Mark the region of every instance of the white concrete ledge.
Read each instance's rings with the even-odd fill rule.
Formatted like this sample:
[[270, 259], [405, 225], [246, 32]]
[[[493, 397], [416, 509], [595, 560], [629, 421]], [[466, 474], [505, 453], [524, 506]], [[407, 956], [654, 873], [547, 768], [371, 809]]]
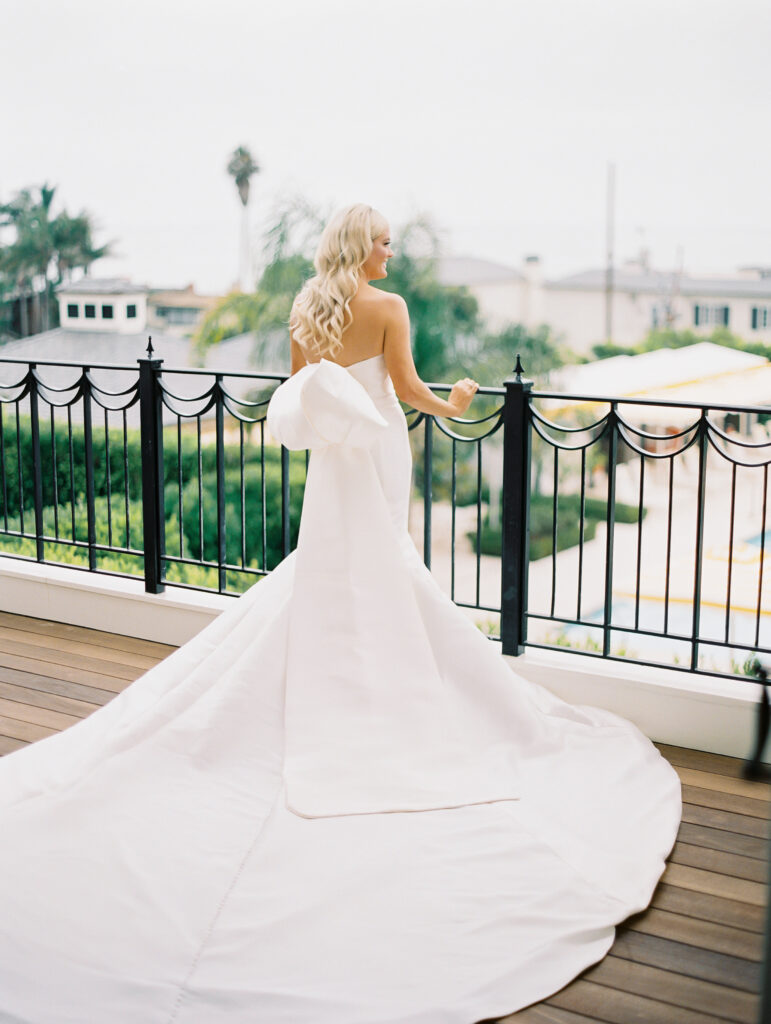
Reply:
[[0, 610], [112, 632], [179, 646], [196, 634], [235, 599], [230, 597], [171, 586], [159, 595], [146, 594], [142, 581], [0, 557]]
[[[513, 670], [548, 689], [569, 703], [593, 705], [610, 710], [633, 722], [649, 737], [660, 742], [744, 758], [754, 750], [757, 706], [761, 691], [760, 684], [741, 676], [729, 680], [700, 674], [614, 661], [567, 652], [529, 649], [520, 658], [506, 657]], [[763, 759], [771, 764], [771, 740]]]
[[[646, 735], [657, 741], [744, 758], [753, 750], [759, 684], [741, 678], [725, 679], [613, 661], [567, 652], [530, 649], [521, 658], [505, 658], [514, 671], [540, 684], [571, 704], [586, 704], [606, 708], [634, 722]], [[235, 598], [171, 587], [159, 595], [145, 594], [143, 582], [0, 557], [0, 610], [133, 636], [174, 645], [182, 645], [232, 603]]]

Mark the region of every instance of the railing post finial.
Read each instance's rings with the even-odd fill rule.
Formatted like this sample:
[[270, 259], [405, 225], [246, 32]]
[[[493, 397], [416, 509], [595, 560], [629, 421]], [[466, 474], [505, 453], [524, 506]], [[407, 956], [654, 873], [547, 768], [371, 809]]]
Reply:
[[152, 358], [153, 354], [152, 338], [148, 335], [148, 345], [146, 350], [148, 358]]
[[524, 373], [524, 369], [521, 362], [520, 354], [518, 353], [516, 357], [516, 364], [514, 370], [516, 377], [517, 381], [522, 381], [522, 374]]

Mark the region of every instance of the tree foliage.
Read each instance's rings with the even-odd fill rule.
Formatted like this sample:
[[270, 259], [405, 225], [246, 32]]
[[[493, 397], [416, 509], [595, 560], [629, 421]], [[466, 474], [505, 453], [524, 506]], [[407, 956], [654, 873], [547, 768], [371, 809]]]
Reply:
[[71, 278], [73, 271], [81, 269], [87, 272], [95, 261], [111, 254], [111, 242], [97, 247], [92, 240], [93, 224], [85, 210], [73, 217], [65, 210], [53, 213], [56, 187], [44, 184], [38, 188], [27, 188], [18, 192], [11, 201], [0, 205], [0, 227], [9, 228], [13, 234], [12, 242], [0, 247], [0, 292], [5, 295], [34, 293], [40, 297], [42, 325], [44, 329], [57, 323], [58, 307], [55, 298], [55, 287]]
[[234, 179], [241, 203], [244, 207], [248, 206], [250, 191], [250, 180], [252, 176], [260, 172], [260, 168], [248, 148], [239, 145], [232, 154], [227, 165], [227, 173]]
[[748, 341], [730, 331], [727, 327], [718, 326], [708, 335], [699, 334], [690, 329], [678, 330], [667, 328], [652, 329], [640, 343], [624, 346], [613, 343], [601, 343], [593, 346], [592, 353], [597, 360], [619, 355], [636, 355], [664, 348], [680, 348], [704, 342], [708, 342], [763, 356], [771, 360], [771, 345], [758, 341]]

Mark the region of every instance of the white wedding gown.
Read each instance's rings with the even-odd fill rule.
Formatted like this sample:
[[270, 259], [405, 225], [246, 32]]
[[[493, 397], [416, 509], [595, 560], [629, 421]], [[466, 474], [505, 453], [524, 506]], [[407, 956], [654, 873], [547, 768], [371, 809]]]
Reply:
[[305, 367], [276, 391], [268, 412], [270, 430], [290, 448], [312, 448], [298, 548], [203, 631], [84, 722], [0, 760], [0, 1023], [15, 1024], [464, 1024], [504, 1015], [549, 995], [608, 952], [616, 924], [648, 904], [678, 830], [682, 804], [677, 774], [635, 726], [605, 710], [570, 706], [517, 674], [432, 579], [406, 531], [411, 464], [406, 422], [381, 355], [344, 368], [326, 360]]

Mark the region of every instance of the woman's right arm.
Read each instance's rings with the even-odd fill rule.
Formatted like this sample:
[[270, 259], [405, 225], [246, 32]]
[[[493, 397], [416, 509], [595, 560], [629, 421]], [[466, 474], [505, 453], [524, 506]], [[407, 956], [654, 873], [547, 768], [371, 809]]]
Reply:
[[399, 399], [419, 411], [434, 415], [447, 416], [461, 416], [468, 408], [478, 387], [476, 382], [468, 378], [458, 381], [453, 387], [447, 401], [438, 397], [418, 376], [411, 350], [409, 316], [405, 301], [398, 295], [389, 292], [387, 302], [384, 347], [384, 355], [387, 369]]

